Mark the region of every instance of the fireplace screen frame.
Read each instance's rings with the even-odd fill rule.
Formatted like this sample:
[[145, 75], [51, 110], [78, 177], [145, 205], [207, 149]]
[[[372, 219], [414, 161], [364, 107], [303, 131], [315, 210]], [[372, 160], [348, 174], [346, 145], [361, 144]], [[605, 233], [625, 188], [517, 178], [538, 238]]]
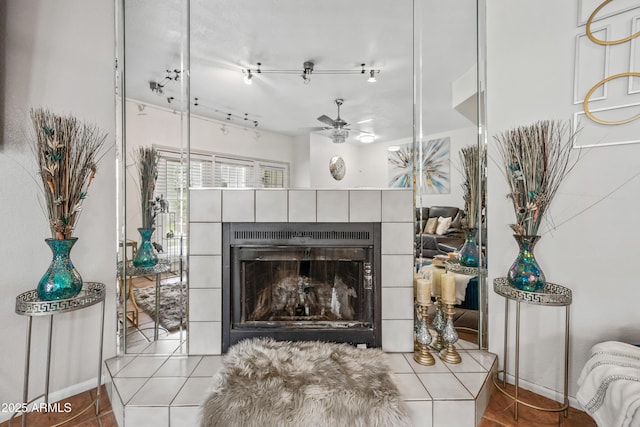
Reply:
[[[222, 351], [226, 352], [231, 345], [246, 338], [267, 336], [279, 340], [291, 340], [302, 341], [317, 340], [358, 344], [364, 344], [368, 347], [381, 347], [381, 276], [380, 272], [381, 258], [381, 223], [222, 223]], [[347, 327], [338, 326], [330, 327], [324, 324], [318, 326], [306, 325], [301, 328], [295, 326], [295, 322], [273, 326], [265, 322], [261, 325], [244, 325], [235, 328], [234, 319], [238, 319], [241, 309], [241, 300], [235, 297], [239, 292], [240, 271], [238, 271], [239, 262], [234, 255], [242, 248], [284, 247], [303, 248], [366, 248], [371, 255], [371, 290], [366, 290], [370, 299], [367, 325]]]

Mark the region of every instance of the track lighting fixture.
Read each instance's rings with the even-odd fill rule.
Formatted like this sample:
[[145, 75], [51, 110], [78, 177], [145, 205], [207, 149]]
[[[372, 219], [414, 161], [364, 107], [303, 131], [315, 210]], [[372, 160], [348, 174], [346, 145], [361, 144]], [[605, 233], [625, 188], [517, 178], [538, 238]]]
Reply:
[[304, 84], [308, 84], [310, 81], [310, 76], [313, 71], [314, 67], [314, 63], [310, 61], [306, 61], [303, 65], [303, 72], [301, 76], [303, 80]]
[[245, 84], [250, 85], [252, 84], [252, 81], [253, 75], [251, 71], [252, 70], [247, 70], [247, 72], [245, 76], [244, 75], [244, 80]]
[[[256, 128], [259, 126], [259, 122], [257, 120], [253, 120], [249, 117], [249, 113], [245, 113], [241, 116], [207, 106], [206, 103], [202, 104], [199, 97], [193, 97], [193, 106], [200, 106], [199, 111], [207, 110], [211, 112], [219, 118], [216, 120], [225, 120], [228, 122], [238, 126], [247, 128], [251, 127]], [[223, 124], [220, 129], [224, 134], [228, 133], [228, 129], [226, 124]], [[241, 121], [244, 124], [240, 124]]]
[[164, 88], [168, 83], [172, 81], [176, 82], [180, 80], [181, 70], [175, 69], [173, 70], [166, 70], [166, 76], [160, 81], [150, 81], [149, 84], [151, 91], [155, 93], [159, 96], [162, 96], [164, 92]]
[[250, 84], [254, 74], [297, 74], [301, 76], [304, 84], [309, 84], [311, 80], [311, 74], [365, 74], [369, 74], [368, 81], [371, 82], [376, 82], [375, 74], [379, 74], [381, 70], [373, 69], [367, 70], [364, 63], [360, 64], [361, 69], [340, 69], [328, 70], [316, 69], [314, 61], [305, 61], [303, 64], [302, 72], [300, 75], [300, 70], [290, 69], [269, 69], [265, 70], [261, 68], [262, 63], [258, 62], [256, 69], [242, 69], [245, 83]]

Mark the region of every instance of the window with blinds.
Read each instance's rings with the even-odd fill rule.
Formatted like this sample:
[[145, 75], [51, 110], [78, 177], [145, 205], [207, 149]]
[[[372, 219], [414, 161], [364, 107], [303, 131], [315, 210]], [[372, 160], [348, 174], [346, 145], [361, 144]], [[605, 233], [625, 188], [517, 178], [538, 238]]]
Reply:
[[214, 186], [218, 187], [241, 188], [254, 187], [254, 167], [253, 162], [239, 159], [224, 158], [216, 156], [215, 163]]
[[158, 164], [158, 177], [156, 181], [156, 190], [155, 188], [156, 197], [162, 197], [169, 202], [170, 211], [176, 211], [180, 203], [181, 194], [186, 182], [182, 166], [180, 160], [176, 158], [171, 158], [165, 157], [161, 153]]
[[216, 156], [214, 162], [214, 187], [242, 188], [286, 188], [288, 179], [288, 165], [258, 160], [235, 158]]
[[156, 184], [156, 197], [162, 195], [169, 203], [171, 210], [177, 212], [180, 206], [185, 206], [185, 193], [188, 184], [191, 188], [223, 187], [232, 188], [286, 188], [288, 181], [288, 164], [253, 159], [234, 157], [236, 158], [200, 153], [192, 153], [189, 164], [190, 171], [189, 184], [186, 179], [186, 159], [181, 159], [179, 153], [169, 151], [159, 150], [158, 178]]

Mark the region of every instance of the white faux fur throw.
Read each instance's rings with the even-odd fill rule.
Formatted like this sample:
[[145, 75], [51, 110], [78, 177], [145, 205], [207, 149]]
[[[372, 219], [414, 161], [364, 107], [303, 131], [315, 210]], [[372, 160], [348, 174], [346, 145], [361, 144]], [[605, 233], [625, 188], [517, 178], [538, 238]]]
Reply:
[[202, 427], [248, 427], [295, 426], [334, 427], [411, 426], [410, 421], [401, 396], [389, 373], [385, 354], [380, 349], [359, 349], [347, 344], [315, 342], [278, 342], [269, 338], [255, 338], [240, 342], [231, 347], [224, 359], [222, 368], [214, 377], [211, 393], [202, 406]]

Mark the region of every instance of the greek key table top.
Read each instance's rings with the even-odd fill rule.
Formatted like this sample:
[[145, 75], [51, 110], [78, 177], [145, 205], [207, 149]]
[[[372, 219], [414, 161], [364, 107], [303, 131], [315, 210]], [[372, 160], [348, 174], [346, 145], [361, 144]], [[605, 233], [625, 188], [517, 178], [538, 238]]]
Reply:
[[98, 303], [104, 301], [106, 293], [104, 284], [95, 282], [84, 282], [82, 290], [76, 297], [68, 299], [49, 301], [43, 301], [38, 297], [36, 288], [19, 294], [16, 298], [15, 312], [20, 315], [36, 316], [41, 315], [49, 315], [72, 311], [87, 307]]
[[548, 282], [545, 282], [544, 288], [538, 292], [523, 291], [511, 286], [506, 277], [502, 277], [494, 279], [494, 291], [501, 296], [514, 300], [531, 304], [555, 306], [566, 306], [572, 304], [572, 291], [566, 287]]
[[[126, 276], [142, 276], [153, 275], [167, 272], [171, 269], [171, 265], [170, 261], [166, 259], [158, 260], [158, 262], [155, 266], [149, 267], [135, 267], [131, 261], [127, 262], [126, 267]], [[122, 271], [123, 267], [121, 260], [117, 265], [117, 272], [118, 276], [122, 275]]]
[[445, 260], [445, 266], [446, 270], [450, 272], [455, 273], [473, 276], [484, 275], [488, 274], [486, 268], [470, 267], [461, 265], [458, 260]]

